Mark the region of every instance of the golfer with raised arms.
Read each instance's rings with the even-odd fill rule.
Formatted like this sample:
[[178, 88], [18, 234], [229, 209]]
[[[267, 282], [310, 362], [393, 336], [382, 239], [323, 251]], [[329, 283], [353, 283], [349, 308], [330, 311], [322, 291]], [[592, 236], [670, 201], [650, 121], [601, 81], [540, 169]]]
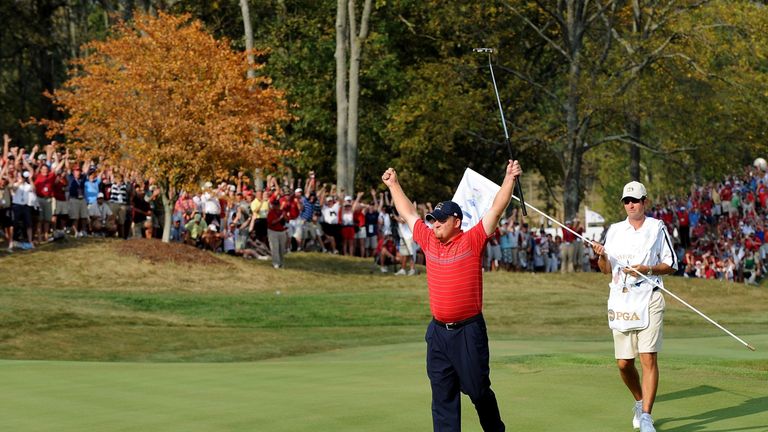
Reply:
[[[613, 332], [615, 356], [621, 377], [635, 399], [632, 422], [634, 428], [640, 428], [640, 432], [655, 432], [651, 414], [658, 386], [659, 376], [657, 357], [662, 345], [663, 316], [665, 307], [665, 301], [661, 291], [650, 280], [663, 287], [660, 276], [674, 273], [678, 266], [670, 237], [663, 222], [645, 215], [647, 195], [645, 186], [635, 180], [626, 184], [623, 189], [622, 200], [627, 217], [624, 221], [611, 225], [607, 233], [605, 245], [594, 242], [593, 249], [599, 257], [598, 264], [603, 273], [612, 275], [608, 305], [608, 322]], [[635, 359], [639, 356], [642, 367], [642, 381], [635, 365]], [[646, 276], [648, 280], [638, 275], [638, 272]]]
[[441, 202], [425, 217], [432, 225], [431, 229], [420, 219], [414, 206], [404, 193], [393, 168], [387, 169], [381, 178], [389, 189], [397, 210], [412, 230], [414, 240], [421, 246], [426, 258], [428, 294], [433, 318], [428, 326], [425, 337], [427, 344], [427, 373], [432, 387], [432, 411], [434, 431], [448, 432], [461, 430], [460, 392], [467, 394], [475, 406], [483, 431], [505, 431], [505, 426], [501, 419], [495, 395], [490, 386], [489, 350], [486, 325], [482, 313], [483, 286], [481, 258], [487, 241], [496, 228], [503, 213], [510, 202], [516, 179], [522, 172], [518, 161], [508, 160], [502, 186], [495, 196], [491, 207], [479, 222], [465, 233], [461, 229], [463, 214], [459, 205], [452, 201]]

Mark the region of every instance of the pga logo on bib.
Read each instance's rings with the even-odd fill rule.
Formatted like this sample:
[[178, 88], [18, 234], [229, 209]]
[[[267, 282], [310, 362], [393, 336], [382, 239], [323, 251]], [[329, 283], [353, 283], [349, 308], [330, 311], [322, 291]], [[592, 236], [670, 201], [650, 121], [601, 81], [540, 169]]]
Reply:
[[629, 312], [615, 311], [612, 309], [608, 309], [608, 318], [611, 323], [615, 320], [632, 321], [637, 321], [641, 319], [636, 312]]

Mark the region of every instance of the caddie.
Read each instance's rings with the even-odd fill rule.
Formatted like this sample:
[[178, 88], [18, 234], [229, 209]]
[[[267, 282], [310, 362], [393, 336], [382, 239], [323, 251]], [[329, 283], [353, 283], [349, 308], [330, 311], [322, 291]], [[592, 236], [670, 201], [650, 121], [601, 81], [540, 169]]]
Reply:
[[[664, 287], [660, 276], [674, 273], [678, 266], [671, 239], [663, 221], [644, 215], [648, 201], [646, 187], [641, 183], [632, 180], [623, 187], [622, 201], [627, 217], [624, 221], [611, 225], [607, 233], [605, 244], [593, 243], [593, 249], [599, 257], [598, 266], [603, 273], [612, 275], [608, 303], [608, 323], [613, 332], [615, 356], [621, 377], [635, 399], [632, 422], [634, 428], [640, 428], [640, 432], [655, 432], [651, 414], [658, 386], [659, 376], [657, 356], [662, 347], [665, 301], [659, 287]], [[635, 365], [635, 359], [639, 356], [642, 367], [642, 380]]]

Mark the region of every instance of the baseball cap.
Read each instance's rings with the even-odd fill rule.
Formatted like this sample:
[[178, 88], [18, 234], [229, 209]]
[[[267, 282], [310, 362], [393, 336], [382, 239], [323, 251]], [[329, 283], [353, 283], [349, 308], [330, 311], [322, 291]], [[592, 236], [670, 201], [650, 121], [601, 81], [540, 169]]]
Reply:
[[642, 183], [635, 181], [631, 181], [624, 186], [623, 190], [622, 199], [629, 197], [637, 199], [641, 199], [648, 195], [645, 187]]
[[294, 193], [298, 193], [303, 192], [303, 189], [301, 188], [296, 188], [294, 191]]
[[352, 197], [348, 195], [344, 197], [344, 201], [346, 202], [350, 202], [352, 201]]
[[448, 217], [452, 216], [456, 217], [461, 220], [463, 216], [462, 210], [458, 204], [452, 201], [445, 201], [440, 203], [439, 203], [434, 207], [433, 211], [427, 214], [425, 218], [428, 222], [439, 221], [445, 221]]
[[214, 231], [214, 232], [218, 231], [217, 225], [213, 224], [212, 224], [208, 226], [209, 230]]
[[97, 199], [100, 198], [104, 198], [104, 194], [100, 192], [97, 195]]

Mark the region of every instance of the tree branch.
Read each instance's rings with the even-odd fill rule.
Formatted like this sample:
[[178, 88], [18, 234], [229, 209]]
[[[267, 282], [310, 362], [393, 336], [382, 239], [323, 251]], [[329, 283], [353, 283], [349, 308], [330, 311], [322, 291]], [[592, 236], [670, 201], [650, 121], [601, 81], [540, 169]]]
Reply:
[[527, 24], [532, 28], [545, 40], [556, 50], [560, 53], [570, 62], [572, 61], [571, 56], [559, 45], [545, 34], [543, 32], [540, 28], [533, 23], [526, 17], [519, 12], [518, 10], [508, 3], [504, 2], [502, 3], [511, 10]]

